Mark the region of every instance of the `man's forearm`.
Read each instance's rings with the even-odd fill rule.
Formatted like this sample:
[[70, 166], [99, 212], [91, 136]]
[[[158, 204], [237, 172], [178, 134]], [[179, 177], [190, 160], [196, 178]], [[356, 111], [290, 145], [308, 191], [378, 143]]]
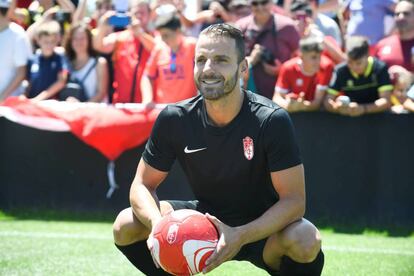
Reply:
[[153, 102], [153, 87], [150, 79], [145, 75], [143, 75], [141, 79], [141, 85], [140, 85], [142, 96], [142, 103], [146, 104], [152, 102]]
[[132, 185], [130, 191], [130, 203], [133, 211], [138, 220], [150, 229], [162, 218], [159, 207], [160, 203], [156, 194], [155, 191], [149, 189], [144, 185], [136, 181]]
[[404, 102], [404, 104], [403, 105], [405, 109], [410, 110], [408, 111], [414, 112], [414, 101], [409, 98]]
[[22, 66], [17, 69], [16, 75], [6, 88], [5, 90], [1, 91], [0, 92], [0, 100], [3, 100], [10, 96], [21, 84], [24, 79], [25, 79], [26, 73], [26, 66]]
[[278, 232], [293, 222], [303, 217], [305, 210], [305, 200], [299, 197], [297, 198], [287, 198], [279, 200], [276, 204], [271, 207], [261, 216], [255, 220], [247, 224], [237, 227], [238, 230], [241, 231], [241, 235], [243, 240], [243, 244], [247, 244], [266, 238], [275, 233]]
[[47, 90], [43, 91], [37, 96], [36, 95], [35, 100], [45, 100], [50, 98], [57, 94], [60, 90], [64, 88], [66, 81], [60, 80], [58, 80], [58, 81], [51, 85]]
[[390, 107], [390, 101], [384, 98], [382, 98], [377, 100], [373, 103], [364, 105], [364, 110], [366, 114], [372, 113], [376, 113], [383, 112], [389, 109]]
[[139, 33], [138, 38], [146, 50], [150, 52], [154, 48], [155, 44], [155, 40], [153, 36], [150, 34], [144, 31], [143, 31]]

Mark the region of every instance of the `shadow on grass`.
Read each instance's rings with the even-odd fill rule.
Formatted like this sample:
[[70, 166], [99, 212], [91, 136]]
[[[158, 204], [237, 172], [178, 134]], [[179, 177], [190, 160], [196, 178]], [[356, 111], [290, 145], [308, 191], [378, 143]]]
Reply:
[[[400, 223], [391, 221], [387, 223], [379, 223], [365, 219], [353, 219], [353, 220], [341, 218], [309, 218], [318, 228], [331, 231], [336, 233], [353, 234], [364, 234], [371, 233], [376, 235], [380, 235], [392, 237], [414, 237], [414, 222], [408, 223]], [[112, 223], [115, 219], [118, 213], [117, 211], [108, 211], [102, 212], [86, 210], [61, 210], [39, 209], [0, 209], [0, 221], [9, 220], [30, 220], [53, 221], [95, 222], [103, 222]]]
[[366, 234], [370, 233], [377, 234], [385, 236], [394, 237], [414, 237], [414, 222], [404, 222], [404, 223], [396, 221], [382, 222], [371, 221], [367, 219], [348, 219], [316, 218], [318, 219], [311, 220], [318, 228], [322, 229], [326, 229], [336, 233], [353, 234]]

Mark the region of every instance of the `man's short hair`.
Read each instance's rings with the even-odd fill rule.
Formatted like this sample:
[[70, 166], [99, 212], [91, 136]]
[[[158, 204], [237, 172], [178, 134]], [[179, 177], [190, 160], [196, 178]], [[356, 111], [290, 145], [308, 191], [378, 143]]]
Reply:
[[346, 38], [346, 53], [349, 59], [356, 60], [357, 60], [365, 56], [368, 56], [369, 52], [369, 44], [367, 38], [360, 36], [351, 36]]
[[58, 22], [56, 21], [47, 21], [38, 26], [37, 30], [36, 31], [36, 37], [39, 38], [43, 36], [47, 36], [58, 35], [60, 34], [60, 26]]
[[135, 7], [142, 4], [148, 5], [147, 6], [150, 11], [150, 1], [148, 0], [129, 0], [129, 9], [132, 9], [130, 8]]
[[313, 36], [309, 36], [309, 37], [302, 38], [299, 43], [299, 46], [300, 50], [302, 53], [315, 52], [321, 53], [323, 50], [323, 42], [320, 37]]
[[181, 29], [181, 24], [180, 19], [177, 14], [178, 13], [173, 12], [172, 13], [159, 15], [155, 18], [154, 23], [154, 28], [158, 30], [164, 28], [172, 30], [177, 30]]
[[309, 1], [305, 0], [295, 0], [291, 3], [290, 8], [290, 12], [292, 12], [292, 13], [300, 11], [305, 12], [308, 16], [312, 16], [313, 14], [312, 9], [309, 3]]
[[209, 26], [200, 33], [200, 36], [205, 35], [211, 37], [227, 37], [235, 40], [236, 48], [238, 56], [238, 61], [239, 63], [244, 60], [245, 56], [245, 46], [243, 33], [238, 29], [228, 24], [224, 23], [220, 23], [218, 24], [214, 24]]

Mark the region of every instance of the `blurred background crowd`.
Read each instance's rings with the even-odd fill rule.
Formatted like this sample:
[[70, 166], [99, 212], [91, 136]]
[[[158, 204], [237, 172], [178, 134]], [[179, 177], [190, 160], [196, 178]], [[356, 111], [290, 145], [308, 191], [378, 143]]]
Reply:
[[199, 32], [213, 23], [229, 23], [243, 31], [249, 70], [240, 79], [241, 86], [271, 99], [290, 112], [323, 110], [349, 116], [360, 116], [365, 114], [389, 111], [396, 113], [414, 112], [414, 0], [216, 0], [4, 0], [0, 0], [0, 102], [11, 96], [27, 97], [34, 101], [53, 99], [63, 101], [152, 104], [176, 102], [198, 95], [193, 78], [195, 46]]

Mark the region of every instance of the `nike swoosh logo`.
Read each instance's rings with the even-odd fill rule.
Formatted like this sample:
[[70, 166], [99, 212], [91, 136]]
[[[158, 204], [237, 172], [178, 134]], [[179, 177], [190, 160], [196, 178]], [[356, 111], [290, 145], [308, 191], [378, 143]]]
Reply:
[[188, 146], [186, 146], [184, 150], [185, 153], [193, 153], [201, 151], [207, 149], [207, 147], [203, 148], [195, 149], [191, 149], [193, 150], [188, 149]]

